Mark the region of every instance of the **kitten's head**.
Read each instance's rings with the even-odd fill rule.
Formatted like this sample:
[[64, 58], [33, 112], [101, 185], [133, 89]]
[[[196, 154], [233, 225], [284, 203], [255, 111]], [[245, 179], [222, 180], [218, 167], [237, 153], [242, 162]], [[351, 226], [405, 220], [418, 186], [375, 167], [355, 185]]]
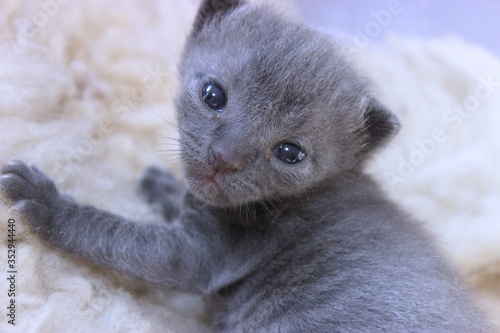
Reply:
[[181, 68], [181, 86], [177, 101], [178, 119], [181, 131], [182, 160], [191, 191], [202, 200], [217, 206], [231, 206], [300, 194], [327, 180], [335, 182], [335, 175], [347, 170], [358, 168], [370, 153], [385, 142], [399, 127], [397, 119], [370, 95], [364, 82], [340, 56], [336, 46], [325, 36], [298, 22], [279, 16], [267, 7], [257, 7], [240, 0], [206, 0], [202, 4], [195, 21], [193, 30], [187, 42]]

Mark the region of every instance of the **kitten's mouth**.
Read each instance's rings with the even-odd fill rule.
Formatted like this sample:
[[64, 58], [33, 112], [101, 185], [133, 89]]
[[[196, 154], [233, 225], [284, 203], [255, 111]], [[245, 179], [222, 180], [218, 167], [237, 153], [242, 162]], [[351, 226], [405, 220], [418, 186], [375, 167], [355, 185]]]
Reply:
[[189, 164], [185, 169], [190, 191], [199, 199], [208, 204], [219, 207], [227, 207], [237, 205], [244, 203], [248, 193], [241, 190], [240, 181], [242, 175], [238, 172], [224, 172], [219, 169], [207, 164]]
[[190, 187], [191, 191], [200, 199], [212, 205], [219, 206], [224, 206], [229, 205], [231, 201], [225, 190], [226, 186], [226, 181], [223, 176], [217, 173], [210, 173], [200, 174], [196, 176], [191, 178]]
[[200, 179], [208, 186], [214, 186], [221, 190], [222, 190], [221, 186], [221, 182], [220, 177], [216, 174], [209, 174], [207, 175], [201, 176]]

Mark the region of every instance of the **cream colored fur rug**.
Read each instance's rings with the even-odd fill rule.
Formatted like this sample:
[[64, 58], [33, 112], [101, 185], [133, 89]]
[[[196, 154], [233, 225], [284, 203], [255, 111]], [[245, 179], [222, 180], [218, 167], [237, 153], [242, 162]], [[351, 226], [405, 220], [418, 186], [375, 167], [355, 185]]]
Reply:
[[[136, 184], [143, 169], [150, 164], [163, 164], [179, 171], [178, 156], [160, 151], [170, 148], [171, 140], [159, 136], [176, 136], [168, 120], [174, 119], [173, 98], [176, 87], [176, 64], [196, 9], [196, 1], [12, 1], [0, 3], [0, 165], [15, 158], [36, 164], [54, 179], [63, 191], [71, 193], [79, 202], [91, 204], [142, 221], [150, 221], [155, 218], [137, 195]], [[395, 199], [425, 223], [476, 290], [485, 307], [500, 319], [500, 135], [500, 60], [481, 49], [456, 39], [422, 40], [394, 37], [382, 45], [361, 50], [352, 57], [359, 57], [361, 67], [376, 80], [382, 98], [401, 118], [403, 129], [398, 137], [369, 168]], [[120, 275], [71, 258], [39, 241], [5, 203], [0, 203], [0, 301], [0, 332], [203, 332], [203, 308], [198, 298], [145, 287]], [[16, 326], [9, 325], [6, 308], [9, 303], [7, 273], [7, 221], [10, 217], [16, 220]], [[452, 111], [455, 104], [463, 107], [462, 114]]]

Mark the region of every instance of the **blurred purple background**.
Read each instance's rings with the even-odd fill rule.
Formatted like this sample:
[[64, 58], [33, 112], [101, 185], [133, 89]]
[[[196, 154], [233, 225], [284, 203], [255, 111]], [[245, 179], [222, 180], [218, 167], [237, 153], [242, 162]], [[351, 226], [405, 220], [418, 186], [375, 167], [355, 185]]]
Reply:
[[395, 32], [402, 34], [413, 36], [439, 37], [451, 34], [457, 35], [470, 42], [483, 46], [496, 54], [500, 56], [500, 0], [457, 1], [447, 0], [318, 0], [293, 0], [301, 10], [306, 19], [318, 26], [353, 35], [362, 34], [371, 34], [370, 39], [377, 41], [383, 40], [386, 33]]

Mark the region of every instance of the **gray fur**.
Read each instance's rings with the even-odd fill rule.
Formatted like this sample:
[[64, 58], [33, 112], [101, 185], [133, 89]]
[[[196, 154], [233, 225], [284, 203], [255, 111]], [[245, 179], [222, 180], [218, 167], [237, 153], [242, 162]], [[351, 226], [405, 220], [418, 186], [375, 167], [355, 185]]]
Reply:
[[[49, 178], [35, 167], [16, 161], [3, 166], [1, 184], [4, 192], [39, 236], [64, 251], [157, 285], [205, 295], [211, 306], [214, 331], [227, 332], [485, 332], [491, 329], [452, 269], [435, 248], [430, 239], [416, 223], [386, 198], [375, 183], [361, 171], [364, 161], [396, 132], [399, 125], [394, 115], [372, 97], [366, 84], [353, 70], [327, 38], [298, 22], [283, 18], [266, 7], [251, 6], [242, 1], [206, 1], [202, 5], [186, 47], [181, 67], [181, 87], [177, 101], [183, 163], [189, 188], [182, 201], [183, 188], [167, 171], [149, 168], [141, 182], [142, 193], [171, 223], [163, 225], [139, 224], [89, 206], [83, 206], [62, 196]], [[227, 106], [221, 114], [207, 107], [201, 99], [201, 89], [208, 79], [222, 84], [228, 96]], [[307, 154], [302, 163], [285, 164], [273, 155], [272, 148], [282, 141], [299, 144]], [[218, 159], [227, 159], [230, 167], [215, 170]]]

